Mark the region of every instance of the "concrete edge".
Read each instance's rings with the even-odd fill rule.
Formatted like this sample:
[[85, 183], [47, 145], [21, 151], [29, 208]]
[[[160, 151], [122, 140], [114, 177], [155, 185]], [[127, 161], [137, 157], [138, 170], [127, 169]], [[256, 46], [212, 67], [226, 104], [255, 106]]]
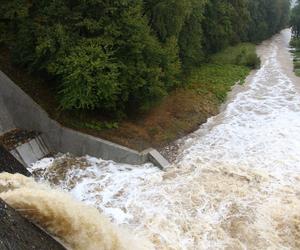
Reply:
[[149, 161], [162, 170], [164, 170], [170, 166], [170, 164], [156, 149], [151, 148], [147, 149], [140, 153], [146, 156], [148, 160]]
[[135, 165], [138, 165], [150, 162], [162, 169], [169, 165], [169, 162], [156, 150], [151, 148], [141, 152], [136, 151], [109, 141], [76, 131], [72, 129], [64, 127], [56, 121], [49, 117], [48, 113], [44, 110], [30, 97], [6, 75], [0, 70], [0, 96], [5, 106], [4, 108], [9, 112], [15, 126], [23, 129], [40, 131], [43, 135], [43, 138], [50, 151], [66, 153], [69, 152], [77, 156], [88, 155], [101, 158], [105, 160], [112, 160], [116, 162]]
[[33, 138], [26, 142], [19, 145], [10, 151], [11, 154], [20, 162], [26, 167], [30, 167], [31, 164], [36, 162], [36, 161], [40, 160], [50, 154], [50, 152], [48, 148], [41, 135], [39, 135], [34, 138]]

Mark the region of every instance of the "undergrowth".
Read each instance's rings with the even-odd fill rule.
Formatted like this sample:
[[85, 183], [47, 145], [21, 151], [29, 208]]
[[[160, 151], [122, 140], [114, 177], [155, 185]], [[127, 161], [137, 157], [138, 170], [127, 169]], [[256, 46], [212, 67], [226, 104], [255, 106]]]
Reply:
[[206, 121], [209, 117], [217, 114], [219, 105], [226, 100], [227, 94], [236, 83], [242, 84], [251, 70], [259, 66], [259, 60], [256, 55], [255, 50], [255, 45], [247, 43], [243, 43], [234, 47], [230, 47], [212, 56], [208, 62], [200, 67], [193, 69], [188, 76], [183, 79], [181, 86], [174, 90], [159, 103], [149, 111], [143, 114], [132, 113], [130, 116], [122, 120], [115, 120], [110, 117], [99, 112], [77, 112], [63, 111], [59, 110], [59, 104], [50, 83], [42, 77], [35, 77], [20, 68], [16, 68], [11, 62], [10, 57], [7, 51], [0, 51], [0, 68], [10, 77], [26, 92], [49, 113], [50, 116], [65, 126], [124, 145], [138, 150], [142, 150], [148, 147], [162, 147], [168, 143], [193, 131]]
[[300, 38], [298, 38], [294, 37], [294, 39], [293, 37], [290, 43], [290, 46], [294, 48], [292, 51], [293, 56], [294, 68], [295, 75], [300, 77]]

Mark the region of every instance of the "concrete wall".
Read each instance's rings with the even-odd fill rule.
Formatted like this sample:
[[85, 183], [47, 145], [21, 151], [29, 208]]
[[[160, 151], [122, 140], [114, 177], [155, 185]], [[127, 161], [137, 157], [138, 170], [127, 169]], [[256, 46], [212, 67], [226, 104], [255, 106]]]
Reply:
[[29, 168], [32, 163], [34, 163], [50, 154], [50, 152], [42, 136], [40, 135], [39, 135], [34, 138], [18, 146], [11, 150], [10, 151], [11, 154], [21, 163], [25, 166]]
[[5, 105], [4, 104], [2, 99], [0, 97], [0, 136], [3, 132], [4, 133], [9, 130], [10, 130], [15, 127], [13, 123], [12, 119], [7, 110]]
[[52, 249], [59, 250], [68, 250], [63, 245], [53, 238], [43, 230], [32, 222], [21, 216], [19, 212], [15, 210], [7, 204], [0, 198], [0, 249], [3, 250], [33, 250], [31, 249], [46, 250]]
[[163, 168], [168, 162], [160, 159], [153, 161], [153, 157], [151, 157], [151, 152], [157, 152], [154, 150], [148, 150], [143, 153], [138, 152], [111, 142], [72, 130], [64, 127], [55, 121], [49, 118], [48, 114], [14, 83], [2, 72], [0, 70], [0, 102], [9, 114], [15, 126], [19, 128], [30, 130], [35, 130], [43, 133], [44, 138], [50, 149], [56, 152], [60, 152], [65, 153], [69, 152], [75, 155], [81, 156], [86, 154], [104, 159], [105, 160], [112, 160], [116, 162], [132, 164], [141, 164], [150, 161]]

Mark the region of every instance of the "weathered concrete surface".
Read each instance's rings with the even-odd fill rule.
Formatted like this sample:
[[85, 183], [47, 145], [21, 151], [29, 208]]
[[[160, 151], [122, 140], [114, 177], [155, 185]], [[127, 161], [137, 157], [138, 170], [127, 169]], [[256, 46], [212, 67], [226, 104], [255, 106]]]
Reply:
[[14, 125], [12, 119], [9, 114], [7, 110], [5, 105], [4, 104], [2, 99], [0, 97], [0, 135], [13, 128], [14, 128]]
[[32, 139], [33, 139], [40, 135], [41, 134], [35, 131], [29, 131], [18, 129], [13, 129], [1, 135], [0, 136], [0, 144], [2, 144], [8, 150], [10, 150], [16, 148], [16, 147], [25, 143]]
[[39, 228], [23, 217], [17, 212], [6, 204], [3, 200], [0, 199], [0, 250], [34, 250], [32, 249], [40, 250], [61, 250], [66, 249], [47, 234]]
[[147, 155], [149, 161], [153, 163], [153, 164], [157, 166], [161, 169], [163, 170], [170, 166], [170, 163], [156, 150], [151, 148], [143, 152], [146, 156]]
[[22, 174], [26, 176], [30, 176], [30, 174], [28, 170], [17, 160], [1, 145], [0, 146], [0, 173], [3, 172], [7, 172], [12, 174], [17, 173], [18, 173]]
[[41, 132], [45, 137], [46, 143], [50, 148], [53, 151], [65, 153], [69, 152], [75, 155], [81, 156], [87, 154], [92, 156], [99, 157], [105, 160], [112, 160], [116, 162], [132, 164], [142, 164], [154, 158], [149, 156], [105, 140], [81, 133], [64, 127], [55, 121], [49, 118], [48, 114], [26, 94], [3, 73], [0, 70], [0, 98], [5, 106], [12, 119], [15, 126], [19, 128], [30, 130], [35, 130]]
[[50, 155], [50, 151], [45, 142], [44, 141], [43, 137], [40, 133], [33, 131], [29, 131], [17, 129], [12, 130], [5, 133], [0, 136], [0, 143], [21, 163], [25, 166], [28, 167], [33, 163], [49, 155]]
[[24, 143], [13, 149], [10, 152], [15, 158], [25, 166], [29, 168], [30, 164], [34, 163], [50, 154], [50, 152], [48, 148], [41, 135], [40, 135], [35, 138], [25, 143]]

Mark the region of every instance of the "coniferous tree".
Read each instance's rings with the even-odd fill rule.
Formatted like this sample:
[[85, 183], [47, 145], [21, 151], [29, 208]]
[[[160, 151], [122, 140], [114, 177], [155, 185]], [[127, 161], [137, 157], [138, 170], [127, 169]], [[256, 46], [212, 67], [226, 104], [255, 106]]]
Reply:
[[290, 22], [292, 26], [293, 35], [298, 38], [300, 35], [300, 4], [299, 0], [296, 2], [296, 6], [293, 8], [291, 16], [291, 20]]
[[[34, 73], [40, 73], [50, 77], [58, 90], [61, 106], [66, 109], [98, 109], [111, 112], [125, 112], [132, 109], [146, 109], [178, 85], [181, 73], [201, 65], [210, 55], [238, 42], [259, 42], [274, 34], [288, 24], [290, 0], [143, 0], [117, 0], [113, 1], [101, 0], [30, 0], [0, 0], [0, 44], [4, 44], [11, 49], [13, 61]], [[299, 5], [294, 9], [291, 21], [294, 33], [299, 37], [300, 31]]]

